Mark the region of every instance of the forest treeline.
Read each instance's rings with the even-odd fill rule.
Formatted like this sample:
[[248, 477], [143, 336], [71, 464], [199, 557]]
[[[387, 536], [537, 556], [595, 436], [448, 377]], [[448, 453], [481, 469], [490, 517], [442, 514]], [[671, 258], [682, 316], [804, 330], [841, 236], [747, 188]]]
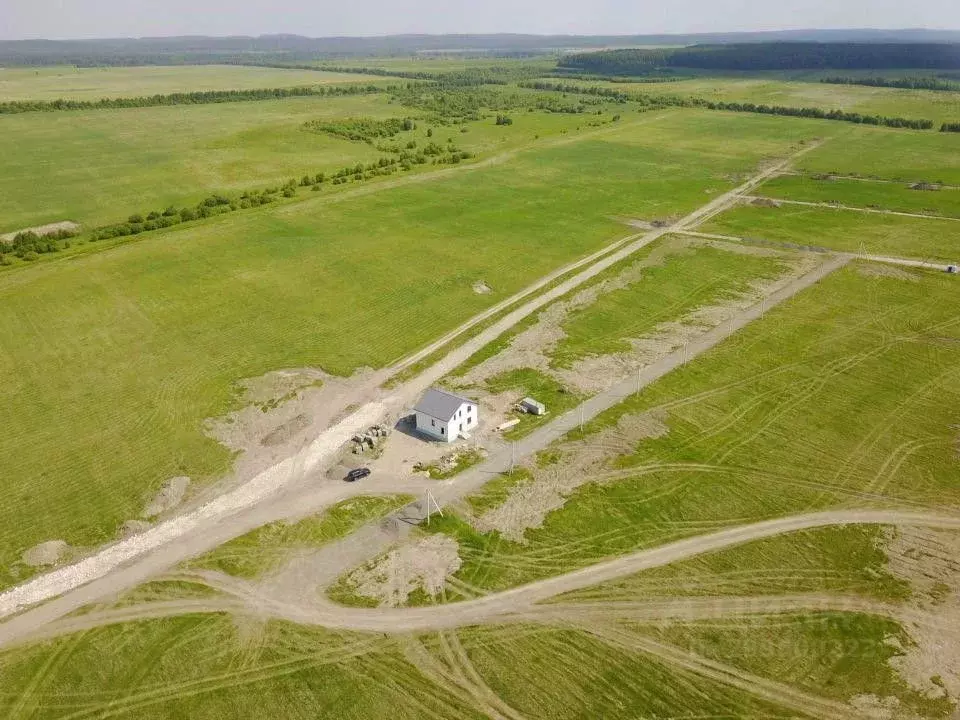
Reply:
[[909, 77], [893, 78], [871, 77], [848, 77], [839, 76], [822, 78], [819, 82], [827, 84], [849, 85], [888, 88], [911, 89], [938, 91], [960, 91], [960, 83], [935, 77]]
[[350, 96], [390, 92], [397, 90], [395, 86], [383, 87], [372, 85], [345, 85], [341, 86], [315, 86], [215, 91], [204, 91], [136, 97], [104, 98], [96, 100], [57, 99], [50, 101], [33, 100], [0, 102], [0, 114], [15, 114], [19, 113], [148, 107], [161, 106], [192, 105], [270, 100], [297, 97], [331, 97]]
[[561, 59], [559, 66], [602, 75], [645, 75], [658, 68], [689, 68], [715, 70], [907, 69], [960, 69], [960, 44], [869, 43], [756, 43], [752, 44], [706, 45], [671, 49], [624, 49], [572, 54]]
[[712, 110], [718, 110], [830, 120], [889, 127], [924, 130], [934, 128], [933, 121], [925, 119], [912, 119], [874, 115], [806, 107], [794, 107], [749, 103], [712, 101], [696, 97], [686, 97], [668, 95], [633, 94], [597, 86], [582, 86], [564, 83], [554, 83], [543, 81], [521, 83], [521, 87], [571, 94], [577, 93], [592, 96], [599, 96], [620, 102], [633, 101], [648, 106], [673, 107], [700, 107]]

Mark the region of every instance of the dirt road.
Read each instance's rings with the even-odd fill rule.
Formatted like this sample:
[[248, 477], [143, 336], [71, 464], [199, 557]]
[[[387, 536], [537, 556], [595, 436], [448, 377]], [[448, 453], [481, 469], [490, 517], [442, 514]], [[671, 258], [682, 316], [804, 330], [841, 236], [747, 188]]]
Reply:
[[[128, 589], [154, 575], [267, 522], [289, 515], [291, 507], [318, 510], [365, 489], [338, 483], [311, 487], [305, 479], [315, 479], [324, 467], [334, 461], [343, 445], [355, 434], [410, 405], [429, 386], [526, 317], [666, 234], [686, 230], [730, 206], [763, 181], [784, 170], [798, 157], [818, 147], [812, 143], [789, 158], [772, 164], [742, 185], [719, 196], [669, 227], [655, 229], [607, 254], [592, 265], [517, 308], [380, 401], [368, 403], [322, 433], [301, 451], [259, 474], [240, 487], [130, 539], [112, 545], [75, 564], [47, 573], [0, 594], [0, 618], [9, 617], [29, 606], [57, 598], [0, 626], [0, 636], [31, 625], [37, 628], [95, 600]], [[650, 377], [660, 377], [763, 313], [763, 303], [695, 341], [696, 348], [668, 357], [653, 367]], [[576, 421], [566, 415], [523, 441], [522, 454], [536, 451], [571, 428]], [[583, 408], [588, 417], [614, 404], [627, 393], [619, 387], [589, 400]], [[781, 292], [782, 299], [818, 280], [821, 275], [803, 278]], [[456, 497], [463, 494], [450, 483], [437, 491], [438, 497]], [[832, 267], [839, 267], [842, 259], [834, 259]]]
[[[836, 251], [826, 248], [806, 248], [810, 250], [853, 260], [856, 259], [915, 268], [947, 271], [948, 263], [939, 263], [907, 258]], [[683, 235], [701, 239], [749, 245], [756, 242], [749, 239], [735, 236], [686, 230], [679, 233]], [[787, 243], [778, 243], [774, 241], [764, 241], [769, 244], [791, 246]]]
[[583, 603], [538, 605], [551, 598], [694, 557], [791, 532], [829, 526], [868, 524], [911, 526], [956, 530], [960, 528], [960, 515], [924, 513], [908, 510], [838, 510], [784, 517], [735, 527], [678, 541], [479, 598], [452, 604], [405, 608], [358, 608], [334, 605], [318, 594], [302, 602], [271, 594], [268, 587], [228, 577], [211, 585], [229, 595], [218, 598], [153, 603], [93, 612], [38, 628], [17, 624], [17, 618], [0, 627], [0, 645], [8, 645], [121, 622], [201, 612], [241, 611], [298, 623], [347, 630], [396, 634], [435, 631], [494, 622], [552, 622], [613, 614], [636, 620], [651, 620], [665, 617], [690, 620], [732, 615], [769, 614], [817, 609], [850, 610], [900, 617], [903, 612], [913, 612], [911, 618], [923, 622], [936, 622], [934, 617], [863, 599], [819, 595], [755, 598], [708, 598], [672, 599], [642, 603]]
[[779, 198], [770, 198], [758, 196], [743, 195], [742, 200], [746, 201], [769, 200], [782, 204], [850, 211], [871, 214], [889, 215], [922, 219], [926, 220], [960, 222], [960, 218], [932, 214], [914, 213], [873, 208], [867, 208], [848, 206], [837, 203], [804, 201]]

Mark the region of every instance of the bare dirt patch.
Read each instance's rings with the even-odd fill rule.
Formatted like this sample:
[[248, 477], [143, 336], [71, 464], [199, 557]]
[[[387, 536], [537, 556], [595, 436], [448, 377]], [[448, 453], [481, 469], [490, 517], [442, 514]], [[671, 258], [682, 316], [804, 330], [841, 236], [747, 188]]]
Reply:
[[121, 539], [126, 539], [146, 531], [152, 527], [151, 523], [141, 520], [132, 519], [124, 522], [121, 526], [119, 532]]
[[[504, 350], [474, 367], [456, 381], [462, 386], [483, 386], [488, 379], [505, 372], [525, 368], [535, 369], [577, 392], [590, 395], [604, 390], [730, 319], [765, 296], [776, 291], [812, 269], [823, 258], [812, 255], [785, 254], [777, 250], [709, 240], [670, 237], [645, 258], [631, 265], [618, 275], [586, 288], [569, 299], [554, 303], [541, 312], [532, 326], [517, 335]], [[641, 338], [624, 338], [631, 346], [631, 351], [597, 356], [581, 359], [568, 368], [553, 368], [550, 356], [565, 336], [562, 326], [571, 312], [590, 306], [602, 295], [640, 282], [646, 268], [662, 264], [667, 257], [693, 251], [694, 247], [710, 247], [734, 253], [793, 259], [792, 268], [776, 280], [753, 283], [748, 290], [739, 296], [713, 306], [701, 308], [675, 321], [661, 323]]]
[[492, 293], [492, 288], [488, 285], [482, 280], [481, 280], [474, 283], [472, 287], [473, 291], [478, 294], [483, 295]]
[[[909, 603], [914, 608], [936, 613], [938, 617], [960, 632], [960, 533], [913, 527], [900, 527], [886, 531], [882, 546], [888, 557], [888, 567], [892, 574], [910, 582], [913, 590]], [[890, 663], [908, 684], [930, 697], [948, 697], [956, 703], [960, 695], [960, 638], [957, 633], [945, 633], [941, 624], [935, 626], [915, 622], [906, 617], [902, 622], [913, 643], [901, 648], [902, 653], [891, 659]], [[899, 645], [899, 640], [890, 638], [891, 644]]]
[[590, 482], [602, 482], [609, 461], [623, 454], [634, 451], [638, 443], [646, 439], [664, 437], [669, 431], [662, 410], [635, 415], [628, 415], [621, 418], [616, 427], [605, 430], [587, 441], [568, 442], [559, 447], [560, 461], [543, 467], [527, 467], [533, 478], [514, 487], [502, 504], [470, 520], [471, 524], [481, 532], [497, 531], [511, 541], [522, 543], [527, 529], [540, 527], [549, 513], [562, 507], [570, 495], [579, 487]]
[[892, 720], [892, 718], [897, 717], [900, 706], [900, 702], [898, 698], [892, 696], [881, 698], [872, 694], [861, 694], [850, 699], [850, 705], [857, 711], [859, 715], [875, 720]]
[[451, 537], [441, 534], [434, 534], [395, 549], [369, 567], [359, 569], [348, 575], [347, 582], [358, 595], [377, 599], [381, 606], [398, 607], [405, 604], [410, 594], [419, 588], [434, 598], [443, 591], [447, 577], [454, 574], [461, 566], [458, 543]]
[[189, 477], [180, 476], [169, 479], [163, 485], [155, 497], [148, 503], [143, 512], [144, 517], [151, 518], [177, 507], [182, 503], [191, 481]]
[[917, 274], [896, 266], [879, 263], [865, 263], [861, 262], [856, 265], [857, 271], [861, 276], [870, 277], [891, 278], [916, 282], [920, 279]]
[[[544, 370], [561, 383], [587, 394], [595, 394], [623, 380], [639, 369], [654, 363], [716, 327], [730, 320], [750, 306], [813, 269], [820, 259], [812, 256], [804, 256], [796, 262], [791, 270], [774, 281], [761, 281], [752, 283], [746, 292], [716, 305], [700, 308], [675, 321], [662, 322], [641, 338], [628, 339], [632, 351], [585, 358], [574, 363], [571, 368], [548, 368]], [[745, 249], [741, 246], [731, 245], [723, 247], [738, 252]]]
[[667, 256], [684, 251], [690, 241], [679, 238], [670, 238], [645, 258], [632, 264], [614, 278], [608, 278], [577, 293], [571, 298], [551, 304], [538, 315], [537, 320], [532, 326], [514, 337], [507, 348], [473, 368], [458, 381], [463, 385], [482, 385], [490, 378], [505, 372], [522, 368], [532, 368], [553, 375], [549, 355], [566, 335], [561, 326], [572, 311], [590, 306], [603, 294], [627, 287], [640, 280], [645, 268], [661, 264]]
[[781, 204], [780, 202], [771, 198], [762, 197], [758, 197], [753, 199], [750, 203], [753, 207], [769, 208], [780, 208]]
[[314, 368], [296, 368], [269, 372], [262, 376], [238, 382], [238, 403], [244, 407], [220, 417], [208, 419], [205, 423], [205, 433], [239, 455], [237, 466], [239, 476], [255, 473], [297, 451], [349, 409], [366, 383], [370, 382], [373, 372], [367, 369], [359, 371], [349, 378], [339, 378]]
[[22, 561], [27, 565], [31, 567], [42, 567], [55, 565], [66, 559], [70, 552], [70, 547], [64, 540], [51, 540], [37, 545], [24, 552], [22, 556]]
[[288, 441], [292, 437], [310, 425], [310, 418], [305, 414], [302, 413], [295, 416], [266, 435], [261, 441], [261, 445], [268, 446], [273, 446], [280, 445]]
[[0, 242], [9, 243], [13, 241], [17, 234], [27, 232], [32, 232], [39, 236], [44, 236], [53, 234], [59, 231], [64, 230], [71, 232], [79, 232], [81, 226], [75, 222], [69, 221], [63, 221], [39, 226], [26, 228], [6, 234], [0, 235]]

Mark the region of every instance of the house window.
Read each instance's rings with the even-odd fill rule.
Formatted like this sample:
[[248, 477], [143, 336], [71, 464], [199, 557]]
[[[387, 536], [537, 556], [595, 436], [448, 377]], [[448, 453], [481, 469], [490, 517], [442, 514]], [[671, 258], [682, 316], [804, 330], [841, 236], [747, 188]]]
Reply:
[[431, 419], [431, 426], [435, 427], [435, 420], [433, 419]]
[[441, 434], [445, 434], [445, 428], [441, 427]]

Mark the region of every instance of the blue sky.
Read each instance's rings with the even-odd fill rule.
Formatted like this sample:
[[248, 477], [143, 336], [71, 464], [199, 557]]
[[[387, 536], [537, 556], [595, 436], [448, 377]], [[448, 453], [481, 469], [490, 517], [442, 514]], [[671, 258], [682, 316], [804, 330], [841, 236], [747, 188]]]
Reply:
[[504, 32], [589, 34], [641, 34], [801, 28], [904, 27], [960, 28], [960, 0], [925, 0], [919, 3], [902, 0], [617, 0], [99, 0], [0, 0], [0, 36], [4, 39], [164, 36], [190, 34], [210, 35], [292, 33], [316, 37], [336, 35], [377, 35], [397, 33], [481, 33]]

